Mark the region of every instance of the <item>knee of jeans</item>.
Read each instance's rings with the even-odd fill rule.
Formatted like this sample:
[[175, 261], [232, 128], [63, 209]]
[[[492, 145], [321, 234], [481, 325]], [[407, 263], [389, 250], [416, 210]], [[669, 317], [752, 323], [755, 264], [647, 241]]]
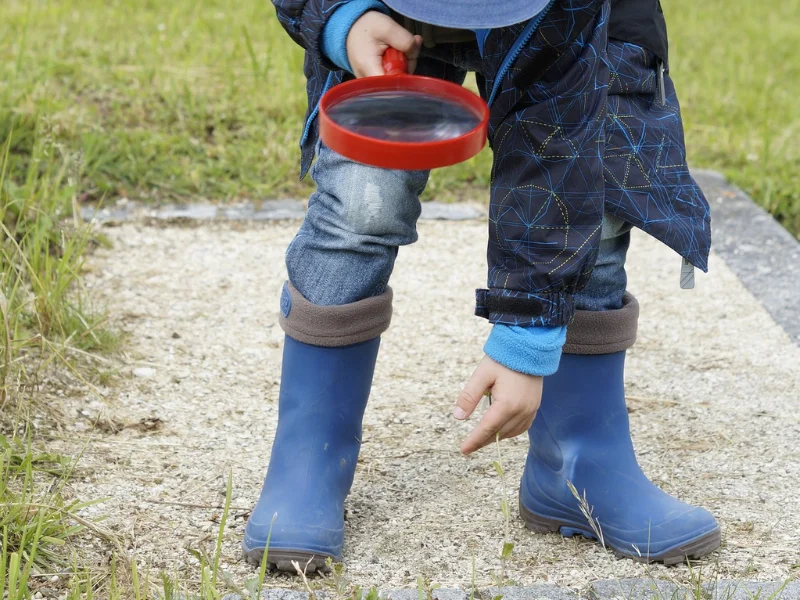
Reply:
[[319, 191], [337, 200], [339, 205], [336, 209], [348, 230], [356, 234], [381, 236], [386, 235], [412, 236], [421, 211], [419, 199], [427, 181], [428, 173], [420, 171], [400, 171], [380, 169], [355, 163], [338, 156], [325, 156], [321, 156], [315, 175]]
[[387, 171], [378, 169], [359, 169], [348, 185], [341, 190], [339, 196], [350, 228], [356, 233], [366, 235], [407, 235], [414, 231], [421, 212], [419, 197], [421, 190], [418, 180], [419, 176], [412, 172]]

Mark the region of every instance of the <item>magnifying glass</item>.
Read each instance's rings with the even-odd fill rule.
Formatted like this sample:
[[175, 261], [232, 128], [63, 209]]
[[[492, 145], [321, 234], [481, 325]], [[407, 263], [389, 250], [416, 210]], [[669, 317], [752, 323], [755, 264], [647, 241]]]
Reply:
[[323, 143], [336, 152], [356, 162], [387, 169], [425, 170], [452, 165], [467, 160], [480, 152], [487, 140], [489, 112], [487, 105], [479, 96], [454, 83], [434, 78], [407, 74], [407, 59], [402, 52], [390, 48], [382, 55], [385, 75], [357, 79], [335, 86], [322, 97], [319, 109], [320, 136]]

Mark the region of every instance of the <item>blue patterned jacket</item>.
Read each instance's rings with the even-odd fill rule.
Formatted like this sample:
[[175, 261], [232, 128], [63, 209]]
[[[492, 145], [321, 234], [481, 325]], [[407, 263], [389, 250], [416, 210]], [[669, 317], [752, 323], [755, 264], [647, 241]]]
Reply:
[[[482, 72], [478, 79], [483, 97], [491, 104], [489, 141], [494, 153], [489, 216], [488, 289], [478, 290], [476, 313], [497, 324], [554, 326], [568, 324], [574, 316], [573, 295], [586, 285], [596, 260], [603, 212], [609, 212], [655, 236], [705, 272], [711, 237], [708, 202], [688, 172], [679, 106], [671, 80], [665, 74], [662, 103], [655, 55], [641, 46], [608, 38], [609, 2], [602, 0], [555, 0], [547, 12], [530, 22], [491, 31], [481, 37]], [[305, 175], [313, 159], [317, 136], [316, 112], [319, 99], [326, 90], [351, 76], [328, 61], [321, 51], [322, 30], [328, 17], [344, 0], [273, 0], [281, 23], [295, 41], [306, 49], [305, 69], [309, 108], [301, 139], [301, 176]], [[417, 73], [463, 82], [464, 71], [440, 61], [419, 61]]]

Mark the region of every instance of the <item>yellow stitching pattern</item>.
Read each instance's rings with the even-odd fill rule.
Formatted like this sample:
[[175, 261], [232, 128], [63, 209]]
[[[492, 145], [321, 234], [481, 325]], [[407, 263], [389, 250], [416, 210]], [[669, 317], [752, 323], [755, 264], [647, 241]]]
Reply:
[[566, 259], [562, 264], [556, 267], [547, 274], [550, 275], [557, 270], [565, 265], [576, 256], [579, 252], [594, 236], [602, 227], [602, 222], [583, 243], [573, 252], [571, 256]]

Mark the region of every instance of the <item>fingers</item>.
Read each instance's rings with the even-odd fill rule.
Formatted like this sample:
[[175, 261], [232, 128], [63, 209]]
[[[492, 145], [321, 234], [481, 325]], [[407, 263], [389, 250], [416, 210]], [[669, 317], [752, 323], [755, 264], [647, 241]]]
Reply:
[[495, 441], [499, 433], [500, 439], [512, 438], [527, 432], [532, 421], [527, 415], [521, 414], [509, 419], [505, 410], [498, 404], [494, 404], [486, 413], [477, 426], [463, 442], [461, 448], [462, 454], [467, 455], [483, 448]]
[[408, 72], [413, 74], [422, 46], [422, 36], [413, 35], [390, 17], [378, 11], [368, 11], [352, 25], [346, 41], [346, 48], [349, 62], [357, 78], [383, 75], [382, 57], [387, 48], [392, 47], [404, 53], [408, 59]]
[[388, 16], [384, 15], [384, 19], [381, 22], [381, 26], [375, 33], [375, 38], [388, 45], [404, 53], [410, 58], [417, 58], [421, 44], [422, 38], [411, 33]]
[[[381, 21], [383, 25], [377, 33], [375, 38], [387, 46], [403, 52], [406, 56], [408, 60], [408, 73], [413, 74], [416, 68], [417, 60], [421, 51], [423, 40], [421, 36], [412, 34], [389, 17], [382, 15], [385, 18]], [[379, 74], [383, 74], [383, 68]]]
[[[383, 66], [383, 54], [389, 46], [394, 47], [390, 44], [386, 45], [382, 44], [374, 48], [376, 54], [361, 57], [357, 65], [353, 65], [354, 73], [358, 78], [384, 75], [385, 73]], [[408, 73], [413, 75], [421, 48], [422, 40], [421, 36], [412, 36], [419, 39], [414, 44], [412, 51], [407, 53], [408, 65]]]
[[491, 406], [484, 416], [478, 424], [464, 441], [461, 446], [461, 452], [466, 455], [471, 453], [484, 447], [496, 439], [497, 434], [506, 422], [506, 418], [500, 406], [496, 404]]
[[422, 46], [423, 40], [421, 36], [415, 34], [415, 45], [413, 50], [407, 53], [408, 63], [408, 73], [412, 74], [415, 72], [417, 64], [417, 60], [420, 54]]
[[482, 360], [474, 372], [464, 388], [460, 393], [453, 411], [453, 415], [456, 419], [461, 420], [467, 419], [474, 411], [480, 402], [486, 391], [490, 389], [494, 383], [495, 376], [489, 364], [486, 360]]

